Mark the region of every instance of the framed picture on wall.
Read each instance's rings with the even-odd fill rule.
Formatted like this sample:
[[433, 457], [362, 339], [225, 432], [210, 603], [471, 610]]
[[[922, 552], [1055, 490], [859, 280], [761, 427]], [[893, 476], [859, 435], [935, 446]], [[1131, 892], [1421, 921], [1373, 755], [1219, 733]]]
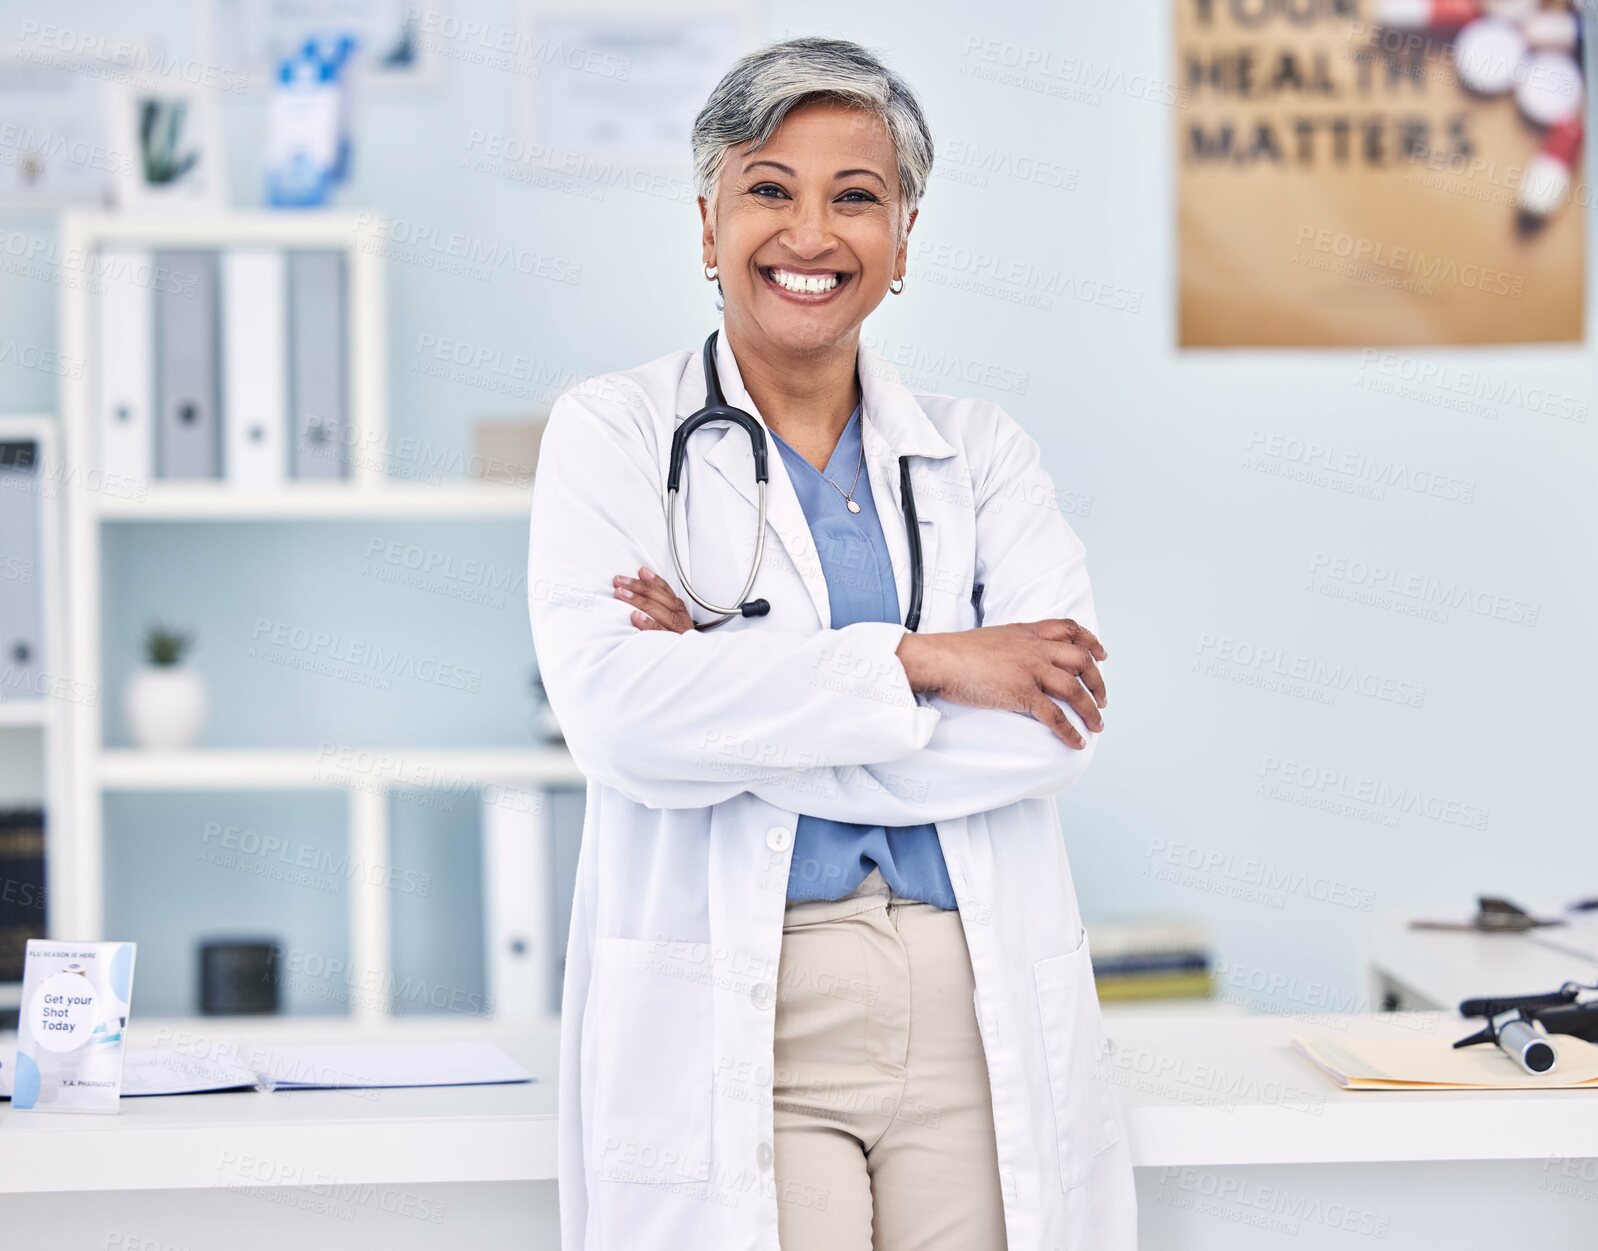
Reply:
[[133, 159], [112, 179], [117, 207], [133, 210], [157, 208], [224, 209], [227, 205], [224, 159], [213, 92], [159, 81], [136, 84], [111, 84], [106, 88], [113, 141], [119, 151], [131, 153]]
[[68, 207], [99, 207], [108, 203], [113, 176], [131, 167], [131, 150], [114, 148], [108, 136], [103, 74], [92, 72], [103, 64], [58, 54], [43, 55], [39, 47], [12, 45], [0, 48], [0, 208], [53, 210]]
[[308, 38], [329, 39], [347, 35], [356, 41], [355, 70], [363, 84], [429, 84], [435, 81], [435, 60], [428, 48], [437, 38], [438, 14], [412, 0], [209, 0], [204, 13], [208, 28], [203, 37], [214, 59], [248, 76], [251, 85], [268, 85], [283, 59], [300, 51]]

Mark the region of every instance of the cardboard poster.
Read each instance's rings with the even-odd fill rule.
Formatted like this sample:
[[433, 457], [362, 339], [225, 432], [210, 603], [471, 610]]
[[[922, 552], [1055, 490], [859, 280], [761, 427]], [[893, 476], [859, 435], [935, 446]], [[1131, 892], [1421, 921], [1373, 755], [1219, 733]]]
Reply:
[[1587, 16], [1567, 3], [1534, 0], [1175, 0], [1178, 178], [1179, 342], [1182, 347], [1429, 345], [1580, 341], [1583, 337], [1585, 221], [1592, 199], [1581, 157], [1586, 109], [1579, 23]]

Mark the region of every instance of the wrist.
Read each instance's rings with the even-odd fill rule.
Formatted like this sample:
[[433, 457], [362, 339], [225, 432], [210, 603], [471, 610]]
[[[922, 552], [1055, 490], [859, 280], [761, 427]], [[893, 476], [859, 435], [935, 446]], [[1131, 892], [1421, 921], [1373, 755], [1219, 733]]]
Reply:
[[935, 663], [937, 648], [933, 636], [924, 636], [906, 631], [895, 652], [903, 667], [912, 692], [919, 694], [937, 694], [940, 682]]

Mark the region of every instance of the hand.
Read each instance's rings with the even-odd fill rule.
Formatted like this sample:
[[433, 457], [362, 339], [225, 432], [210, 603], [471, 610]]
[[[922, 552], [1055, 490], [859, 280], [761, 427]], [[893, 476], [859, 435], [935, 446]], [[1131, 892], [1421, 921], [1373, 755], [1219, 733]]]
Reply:
[[642, 630], [663, 630], [676, 633], [685, 633], [693, 628], [693, 622], [685, 606], [666, 581], [645, 567], [640, 567], [637, 579], [619, 575], [613, 578], [613, 596], [635, 606], [631, 616], [632, 624]]
[[941, 634], [906, 634], [896, 651], [914, 691], [934, 693], [959, 704], [1018, 712], [1037, 718], [1069, 746], [1081, 749], [1087, 744], [1054, 699], [1068, 702], [1091, 731], [1102, 732], [1104, 722], [1099, 711], [1107, 702], [1103, 680], [1096, 663], [1108, 657], [1097, 637], [1070, 619], [1050, 619], [1035, 622], [994, 626]]

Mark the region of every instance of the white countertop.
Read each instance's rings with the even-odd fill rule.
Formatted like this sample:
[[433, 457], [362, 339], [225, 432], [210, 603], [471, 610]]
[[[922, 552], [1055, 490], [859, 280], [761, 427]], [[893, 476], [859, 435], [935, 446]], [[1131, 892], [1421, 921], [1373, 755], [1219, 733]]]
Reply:
[[[131, 1046], [192, 1044], [192, 1039], [248, 1038], [252, 1043], [492, 1038], [539, 1077], [534, 1084], [362, 1092], [278, 1091], [126, 1099], [117, 1116], [22, 1113], [0, 1103], [0, 1193], [289, 1185], [550, 1180], [554, 1177], [557, 1025], [553, 1019], [514, 1030], [476, 1021], [421, 1017], [365, 1028], [338, 1019], [140, 1022], [131, 1030]], [[1598, 1092], [1343, 1092], [1287, 1045], [1294, 1032], [1321, 1029], [1339, 1036], [1433, 1033], [1450, 1042], [1471, 1028], [1453, 1014], [1278, 1016], [1110, 1007], [1105, 1014], [1116, 1057], [1113, 1079], [1126, 1109], [1134, 1163], [1141, 1167], [1598, 1157], [1598, 1117], [1590, 1113]], [[0, 1035], [0, 1051], [14, 1045], [14, 1037]]]
[[[1453, 1011], [1464, 998], [1553, 992], [1568, 978], [1592, 982], [1598, 973], [1598, 916], [1583, 914], [1567, 916], [1567, 925], [1511, 934], [1411, 929], [1408, 916], [1386, 914], [1375, 917], [1370, 940], [1370, 964], [1381, 974], [1396, 981], [1421, 998]], [[1538, 915], [1559, 915], [1555, 912], [1532, 911]]]
[[[91, 1190], [178, 1189], [229, 1186], [552, 1180], [555, 1175], [557, 1022], [508, 1030], [483, 1021], [428, 1017], [400, 1018], [369, 1028], [336, 1018], [301, 1018], [134, 1021], [128, 1045], [173, 1047], [200, 1056], [215, 1054], [212, 1044], [245, 1039], [256, 1048], [286, 1043], [414, 1041], [490, 1038], [537, 1076], [536, 1082], [510, 1085], [353, 1091], [249, 1091], [124, 1099], [117, 1115], [21, 1112], [0, 1101], [0, 1193]], [[15, 1034], [0, 1034], [0, 1052], [14, 1049]]]
[[1115, 1047], [1115, 1082], [1126, 1110], [1134, 1163], [1140, 1167], [1158, 1167], [1598, 1157], [1598, 1090], [1536, 1091], [1344, 1091], [1289, 1046], [1293, 1034], [1323, 1032], [1336, 1038], [1435, 1036], [1447, 1045], [1478, 1027], [1453, 1013], [1347, 1014], [1162, 1018], [1152, 1015], [1122, 1018], [1106, 1011], [1107, 1031]]

